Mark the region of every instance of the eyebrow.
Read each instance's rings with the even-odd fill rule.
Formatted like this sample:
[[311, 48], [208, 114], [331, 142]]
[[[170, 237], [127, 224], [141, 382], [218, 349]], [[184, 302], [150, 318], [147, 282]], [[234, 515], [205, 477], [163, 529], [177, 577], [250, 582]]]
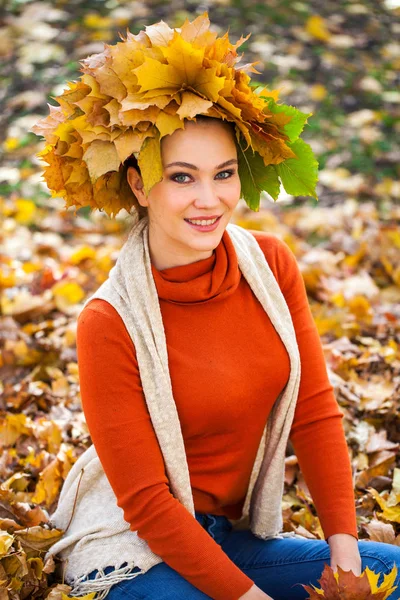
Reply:
[[[198, 167], [192, 164], [185, 162], [175, 162], [173, 163], [167, 164], [165, 168], [167, 168], [175, 165], [188, 168], [199, 171]], [[224, 162], [216, 167], [216, 169], [219, 169], [234, 163], [238, 164], [238, 163], [237, 159], [231, 159], [229, 160]]]

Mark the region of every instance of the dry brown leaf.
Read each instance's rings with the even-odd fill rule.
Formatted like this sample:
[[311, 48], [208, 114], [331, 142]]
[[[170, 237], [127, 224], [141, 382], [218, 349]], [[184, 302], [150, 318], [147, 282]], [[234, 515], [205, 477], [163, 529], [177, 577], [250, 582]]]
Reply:
[[32, 550], [43, 550], [47, 551], [56, 541], [58, 541], [63, 534], [63, 531], [55, 529], [46, 529], [40, 526], [36, 526], [15, 532], [15, 537], [19, 540], [21, 544], [27, 551]]

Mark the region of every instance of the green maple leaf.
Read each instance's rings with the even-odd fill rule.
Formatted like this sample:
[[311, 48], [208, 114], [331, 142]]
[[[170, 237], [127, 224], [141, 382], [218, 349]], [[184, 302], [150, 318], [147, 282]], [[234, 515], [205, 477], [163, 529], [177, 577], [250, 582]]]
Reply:
[[287, 144], [297, 154], [297, 158], [290, 158], [277, 165], [272, 165], [280, 179], [284, 188], [287, 193], [294, 196], [298, 195], [311, 196], [318, 200], [315, 189], [318, 178], [318, 162], [310, 146], [301, 139], [297, 139], [294, 143]]
[[284, 125], [283, 130], [284, 133], [289, 136], [290, 142], [295, 142], [299, 137], [303, 130], [306, 123], [307, 123], [308, 119], [314, 113], [305, 113], [292, 106], [283, 104], [277, 104], [273, 98], [268, 98], [268, 110], [274, 114], [283, 113], [291, 117], [290, 122]]
[[241, 185], [241, 195], [251, 209], [255, 211], [259, 211], [260, 197], [261, 191], [266, 191], [275, 201], [278, 197], [280, 189], [280, 184], [278, 174], [275, 170], [272, 165], [265, 166], [264, 162], [262, 157], [250, 147], [245, 150], [238, 143], [238, 168]]

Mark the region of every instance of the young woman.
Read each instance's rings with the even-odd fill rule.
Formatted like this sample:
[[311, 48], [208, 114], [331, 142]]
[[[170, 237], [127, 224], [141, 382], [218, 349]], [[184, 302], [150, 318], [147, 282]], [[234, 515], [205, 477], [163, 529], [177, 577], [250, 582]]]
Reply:
[[[47, 554], [61, 554], [64, 580], [71, 584], [73, 596], [100, 591], [97, 600], [131, 598], [190, 600], [304, 599], [308, 596], [301, 584], [317, 584], [326, 563], [358, 574], [367, 567], [386, 574], [400, 559], [400, 549], [392, 545], [358, 540], [351, 466], [342, 423], [343, 416], [330, 385], [318, 332], [312, 317], [301, 273], [290, 247], [272, 234], [247, 230], [229, 222], [241, 197], [256, 211], [262, 189], [276, 199], [281, 185], [291, 194], [314, 194], [318, 166], [310, 147], [299, 137], [309, 115], [277, 102], [277, 91], [254, 90], [249, 83], [252, 64], [236, 70], [237, 48], [247, 37], [232, 45], [226, 34], [218, 40], [205, 13], [173, 30], [162, 21], [83, 61], [81, 82], [71, 82], [46, 119], [32, 130], [45, 136], [47, 144], [41, 156], [47, 163], [45, 178], [53, 193], [64, 195], [68, 206], [91, 206], [115, 215], [121, 208], [134, 209], [137, 218], [105, 283], [86, 301], [78, 319], [77, 346], [82, 405], [93, 443], [76, 461], [65, 479], [52, 523], [64, 532]], [[319, 516], [325, 540], [308, 539], [283, 529], [281, 503], [284, 486], [285, 451], [290, 438]]]
[[[110, 600], [121, 598], [255, 600], [259, 599], [296, 600], [308, 597], [300, 583], [317, 585], [326, 563], [359, 574], [367, 567], [386, 574], [400, 559], [400, 548], [393, 545], [358, 540], [351, 467], [342, 424], [342, 415], [329, 382], [319, 336], [310, 311], [301, 274], [290, 247], [270, 233], [251, 231], [280, 287], [291, 313], [301, 360], [301, 379], [290, 438], [314, 501], [326, 540], [291, 537], [260, 539], [247, 527], [236, 530], [233, 525], [241, 516], [252, 467], [264, 425], [289, 376], [289, 359], [283, 343], [240, 270], [227, 227], [241, 196], [236, 139], [231, 124], [203, 115], [161, 140], [163, 177], [146, 196], [140, 171], [133, 158], [127, 171], [128, 183], [135, 196], [140, 219], [148, 219], [148, 239], [152, 270], [167, 341], [169, 373], [183, 435], [195, 508], [195, 519], [171, 493], [162, 453], [146, 403], [135, 347], [119, 314], [107, 301], [97, 298], [90, 300], [78, 318], [77, 343], [82, 405], [94, 446], [126, 521], [163, 561], [139, 576], [114, 584], [107, 595]], [[95, 580], [98, 569], [91, 572], [87, 579]], [[133, 278], [139, 265], [131, 264]], [[111, 564], [104, 573], [113, 572]]]

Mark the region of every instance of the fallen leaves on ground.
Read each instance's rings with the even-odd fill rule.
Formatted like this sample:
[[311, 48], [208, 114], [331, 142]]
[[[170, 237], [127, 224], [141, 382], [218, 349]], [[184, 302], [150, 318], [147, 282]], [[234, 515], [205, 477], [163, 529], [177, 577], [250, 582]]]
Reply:
[[[329, 376], [342, 411], [352, 465], [359, 538], [400, 545], [400, 220], [397, 142], [399, 93], [393, 85], [399, 64], [399, 45], [394, 39], [396, 23], [388, 2], [373, 10], [365, 3], [275, 2], [247, 6], [227, 0], [214, 3], [209, 7], [210, 20], [225, 32], [227, 9], [232, 38], [254, 31], [244, 51], [249, 62], [261, 59], [259, 82], [281, 90], [282, 101], [312, 113], [306, 135], [321, 164], [318, 205], [282, 193], [275, 204], [264, 194], [258, 214], [240, 204], [233, 220], [244, 227], [272, 232], [288, 243], [298, 259], [324, 349]], [[6, 84], [0, 118], [2, 161], [0, 169], [0, 458], [0, 562], [1, 600], [39, 599], [62, 600], [70, 596], [59, 563], [43, 560], [46, 550], [62, 533], [48, 525], [64, 481], [75, 460], [92, 444], [81, 407], [76, 349], [76, 319], [86, 298], [107, 278], [129, 229], [131, 217], [125, 212], [112, 222], [102, 213], [89, 215], [83, 208], [74, 215], [59, 197], [50, 198], [33, 157], [39, 149], [38, 139], [27, 131], [46, 111], [46, 102], [63, 91], [66, 81], [77, 77], [79, 59], [103, 50], [103, 42], [114, 43], [125, 26], [137, 31], [164, 16], [172, 28], [196, 15], [182, 9], [166, 16], [161, 2], [143, 3], [110, 2], [110, 8], [89, 1], [78, 4], [14, 1], [0, 28], [0, 74]], [[318, 517], [295, 455], [288, 450], [283, 504], [284, 528], [312, 539], [324, 538]]]
[[[130, 226], [130, 216], [112, 221], [100, 213], [88, 219], [48, 207], [32, 218], [31, 223], [19, 223], [16, 217], [19, 209], [13, 200], [2, 200], [2, 210], [6, 225], [0, 267], [2, 273], [0, 353], [1, 400], [0, 425], [1, 458], [0, 463], [0, 562], [11, 586], [18, 580], [38, 594], [41, 586], [60, 584], [61, 575], [54, 564], [42, 564], [45, 551], [62, 533], [48, 526], [49, 516], [55, 508], [63, 482], [76, 459], [91, 443], [81, 406], [76, 348], [76, 317], [85, 298], [96, 290], [114, 264]], [[392, 226], [400, 217], [399, 207], [392, 205], [383, 219], [371, 202], [362, 204], [349, 200], [333, 209], [305, 206], [288, 210], [281, 205], [266, 201], [260, 213], [253, 213], [243, 204], [239, 205], [232, 221], [249, 228], [273, 232], [292, 248], [303, 274], [313, 314], [321, 335], [329, 375], [344, 416], [344, 423], [354, 474], [357, 518], [360, 538], [400, 545], [400, 466], [399, 457], [400, 317], [399, 288], [386, 264], [400, 264], [400, 248]], [[284, 528], [313, 539], [323, 539], [323, 532], [312, 500], [294, 454], [286, 457], [286, 482], [283, 500]], [[354, 304], [354, 298], [360, 298], [365, 304]], [[62, 289], [64, 302], [58, 302]], [[348, 284], [357, 277], [355, 286]], [[362, 280], [369, 283], [361, 288]]]

